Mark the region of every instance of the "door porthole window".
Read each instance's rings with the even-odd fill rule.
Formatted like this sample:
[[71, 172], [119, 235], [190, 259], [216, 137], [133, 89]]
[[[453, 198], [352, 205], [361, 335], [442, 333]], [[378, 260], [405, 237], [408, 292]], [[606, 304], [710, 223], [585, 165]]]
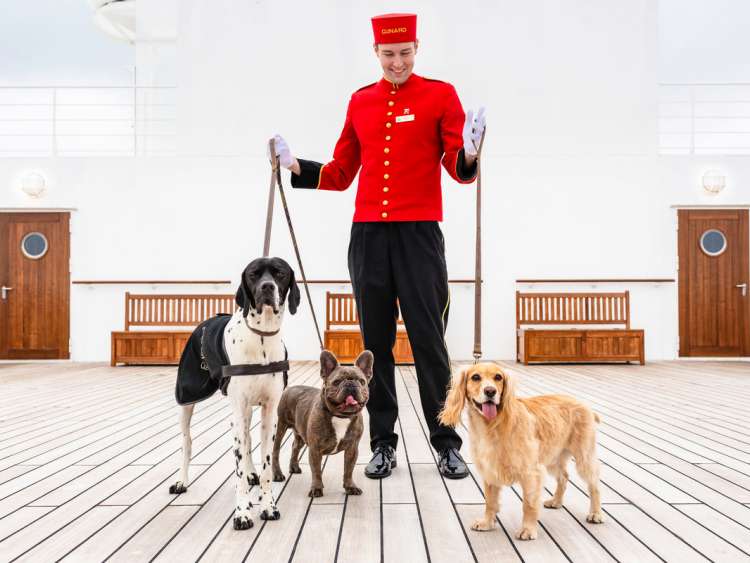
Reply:
[[48, 252], [48, 241], [44, 234], [37, 232], [31, 232], [24, 236], [21, 242], [21, 248], [23, 255], [30, 259], [37, 260], [42, 258]]
[[726, 250], [727, 244], [726, 238], [721, 231], [714, 229], [709, 229], [702, 234], [700, 238], [700, 246], [702, 251], [709, 256], [717, 256], [722, 254]]

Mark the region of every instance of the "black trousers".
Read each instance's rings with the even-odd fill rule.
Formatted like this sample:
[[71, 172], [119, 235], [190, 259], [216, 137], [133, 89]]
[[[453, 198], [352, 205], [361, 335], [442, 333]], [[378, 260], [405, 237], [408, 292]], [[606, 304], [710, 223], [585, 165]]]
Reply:
[[439, 424], [437, 416], [444, 403], [451, 373], [449, 357], [444, 338], [449, 309], [449, 294], [443, 235], [437, 222], [419, 221], [415, 222], [353, 223], [348, 254], [348, 263], [365, 347], [374, 353], [374, 374], [370, 384], [370, 397], [367, 405], [370, 423], [371, 448], [384, 443], [396, 448], [399, 436], [394, 431], [398, 413], [395, 379], [395, 365], [392, 349], [395, 343], [398, 299], [414, 357], [422, 407], [430, 432], [430, 441], [437, 451], [447, 447], [460, 448], [462, 441], [453, 429]]

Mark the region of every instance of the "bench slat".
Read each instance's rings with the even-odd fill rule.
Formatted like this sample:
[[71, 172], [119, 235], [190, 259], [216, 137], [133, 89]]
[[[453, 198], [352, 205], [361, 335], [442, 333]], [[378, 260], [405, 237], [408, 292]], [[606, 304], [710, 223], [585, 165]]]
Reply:
[[591, 324], [612, 324], [623, 325], [628, 329], [630, 324], [629, 303], [629, 291], [619, 293], [525, 293], [517, 292], [517, 328], [527, 324], [552, 325]]
[[125, 296], [125, 330], [138, 326], [162, 327], [183, 326], [194, 326], [207, 319], [220, 313], [233, 313], [235, 308], [233, 295], [200, 294], [181, 295], [133, 294], [127, 292]]

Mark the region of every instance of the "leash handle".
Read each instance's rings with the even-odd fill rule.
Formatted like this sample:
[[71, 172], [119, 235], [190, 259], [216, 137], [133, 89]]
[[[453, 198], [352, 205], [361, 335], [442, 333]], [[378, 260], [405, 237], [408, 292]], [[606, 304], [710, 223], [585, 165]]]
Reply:
[[[287, 221], [295, 253], [299, 267], [307, 298], [321, 350], [324, 349], [323, 342], [310, 294], [307, 280], [302, 263], [300, 254], [288, 207], [281, 179], [280, 169], [278, 159], [273, 151], [273, 140], [271, 140], [272, 154], [274, 157], [273, 161], [272, 182], [271, 187], [273, 191], [274, 182], [278, 184], [279, 191], [283, 207]], [[270, 241], [269, 221], [267, 221], [267, 232], [266, 230], [267, 241]]]
[[486, 132], [486, 127], [482, 134], [476, 156], [477, 170], [476, 209], [475, 263], [475, 286], [474, 329], [474, 347], [473, 351], [474, 363], [478, 362], [482, 355], [481, 346], [482, 333], [481, 320], [482, 283], [481, 223], [481, 188], [482, 184], [481, 167], [481, 154]]
[[273, 217], [274, 201], [274, 192], [276, 177], [279, 172], [278, 170], [279, 164], [275, 149], [275, 139], [271, 138], [269, 142], [269, 153], [271, 158], [272, 172], [269, 190], [264, 243], [263, 252], [263, 257], [268, 257], [270, 250], [270, 241]]

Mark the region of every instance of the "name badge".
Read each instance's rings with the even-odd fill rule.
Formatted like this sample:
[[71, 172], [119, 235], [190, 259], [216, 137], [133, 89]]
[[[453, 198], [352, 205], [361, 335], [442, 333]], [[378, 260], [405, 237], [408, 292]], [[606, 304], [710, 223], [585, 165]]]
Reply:
[[409, 115], [404, 115], [396, 116], [395, 121], [397, 123], [413, 121], [415, 120], [415, 114], [407, 114]]

